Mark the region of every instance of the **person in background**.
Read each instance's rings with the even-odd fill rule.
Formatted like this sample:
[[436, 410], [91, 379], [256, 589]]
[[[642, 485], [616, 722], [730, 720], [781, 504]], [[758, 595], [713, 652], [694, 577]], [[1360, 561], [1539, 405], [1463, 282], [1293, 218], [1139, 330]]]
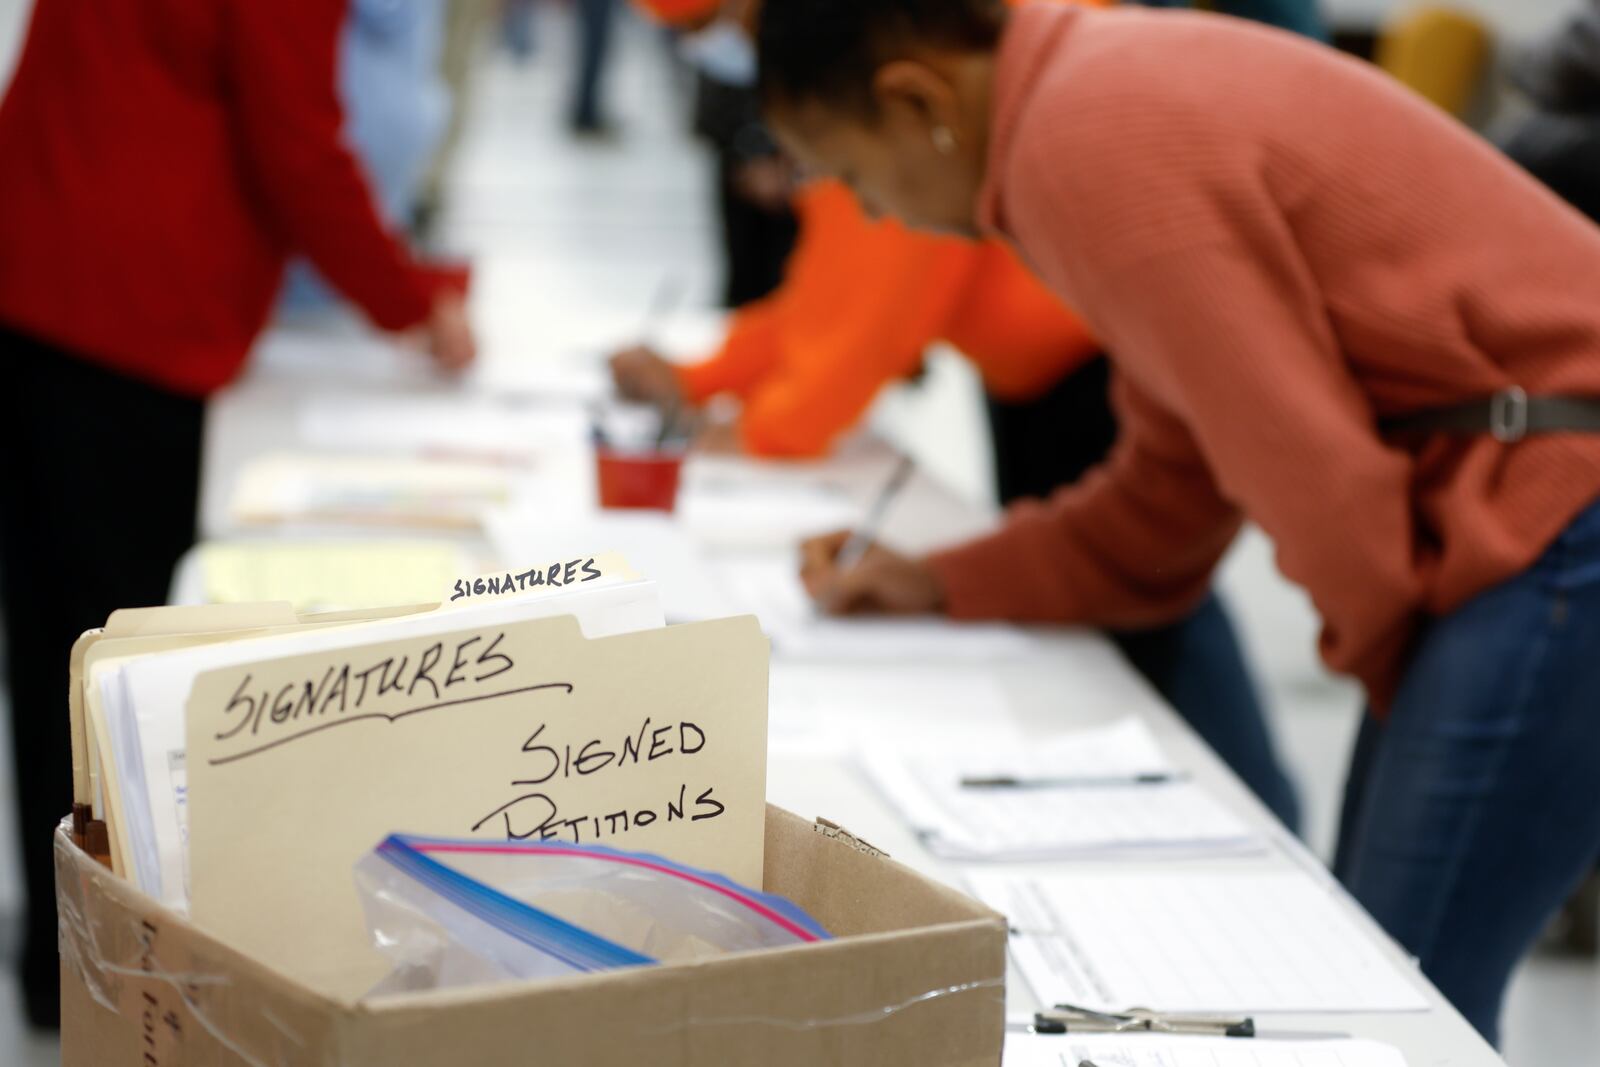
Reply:
[[573, 0], [577, 22], [577, 38], [579, 61], [575, 71], [568, 122], [571, 133], [583, 138], [605, 138], [615, 135], [615, 126], [606, 114], [603, 100], [606, 76], [618, 10], [618, 0]]
[[844, 535], [807, 544], [804, 580], [824, 607], [1113, 624], [1174, 618], [1200, 597], [1245, 516], [1273, 538], [1283, 572], [1306, 588], [1322, 617], [1324, 661], [1364, 682], [1370, 704], [1352, 760], [1335, 872], [1482, 1034], [1494, 1041], [1510, 970], [1600, 853], [1600, 447], [1600, 230], [1460, 124], [1368, 67], [1283, 33], [1194, 14], [1031, 5], [1010, 14], [991, 0], [766, 0], [759, 41], [764, 95], [775, 131], [808, 170], [848, 177], [863, 201], [918, 225], [1005, 237], [1091, 325], [1113, 355], [1122, 432], [1108, 464], [1047, 502], [1014, 512], [996, 534], [916, 561], [880, 548], [846, 571], [834, 563]]
[[417, 265], [380, 220], [360, 169], [343, 142], [336, 76], [344, 0], [96, 0], [95, 4], [38, 2], [10, 90], [0, 105], [0, 363], [7, 380], [0, 394], [0, 572], [18, 807], [28, 906], [21, 982], [31, 1023], [52, 1027], [60, 1009], [51, 831], [71, 807], [69, 730], [63, 704], [71, 643], [117, 608], [164, 603], [174, 563], [193, 541], [205, 397], [236, 376], [274, 304], [288, 256], [301, 253], [383, 330], [418, 332], [441, 367], [461, 368], [474, 357], [474, 341], [460, 299]]
[[736, 309], [768, 295], [780, 284], [785, 264], [797, 241], [798, 222], [792, 203], [795, 186], [793, 170], [762, 123], [757, 93], [754, 46], [740, 22], [749, 6], [740, 0], [637, 0], [637, 6], [656, 20], [680, 32], [679, 52], [695, 72], [694, 132], [711, 146], [717, 166], [717, 208], [724, 266], [723, 305]]
[[[603, 138], [613, 134], [615, 128], [605, 116], [602, 101], [604, 82], [617, 13], [617, 0], [571, 0], [575, 22], [577, 64], [574, 68], [568, 120], [570, 130], [577, 136]], [[517, 61], [526, 62], [534, 53], [536, 45], [535, 22], [539, 0], [503, 0], [500, 23], [502, 40]]]
[[[779, 291], [736, 314], [720, 352], [704, 362], [678, 367], [645, 348], [619, 353], [612, 365], [621, 392], [666, 407], [696, 406], [721, 393], [741, 398], [738, 420], [703, 435], [699, 446], [784, 458], [815, 458], [858, 422], [882, 387], [918, 373], [928, 346], [943, 339], [965, 354], [982, 372], [994, 430], [997, 483], [1004, 504], [1072, 482], [1104, 457], [1117, 433], [1106, 399], [1108, 369], [1097, 344], [1078, 320], [1001, 244], [918, 233], [892, 221], [870, 222], [851, 193], [837, 182], [817, 182], [797, 197], [803, 234]], [[1298, 828], [1297, 795], [1280, 762], [1242, 649], [1221, 600], [1210, 595], [1182, 620], [1162, 627], [1116, 631], [1109, 635], [1128, 659], [1288, 826]]]
[[430, 236], [445, 201], [446, 183], [475, 94], [479, 71], [483, 64], [483, 50], [502, 0], [447, 0], [439, 71], [448, 92], [449, 113], [442, 139], [429, 164], [411, 212], [410, 229], [422, 240]]
[[1593, 220], [1600, 221], [1600, 0], [1587, 0], [1564, 28], [1539, 45], [1510, 69], [1513, 82], [1527, 94], [1536, 109], [1503, 144], [1506, 153]]
[[1326, 28], [1320, 15], [1317, 0], [1138, 0], [1143, 6], [1174, 8], [1193, 8], [1251, 20], [1293, 31], [1314, 39], [1326, 40]]
[[[451, 103], [441, 75], [441, 54], [444, 41], [446, 0], [416, 0], [402, 5], [389, 0], [350, 0], [350, 13], [342, 39], [340, 59], [340, 94], [345, 110], [346, 139], [368, 177], [374, 204], [383, 223], [392, 228], [406, 224], [420, 196], [429, 166], [445, 135]], [[292, 263], [285, 285], [283, 308], [294, 314], [329, 308], [337, 299], [308, 262]]]
[[[1511, 67], [1511, 80], [1528, 95], [1535, 109], [1501, 145], [1508, 155], [1595, 222], [1600, 223], [1600, 0], [1585, 0], [1564, 27], [1540, 43]], [[1564, 934], [1566, 945], [1591, 957], [1600, 955], [1600, 870], [1593, 870], [1565, 906]]]

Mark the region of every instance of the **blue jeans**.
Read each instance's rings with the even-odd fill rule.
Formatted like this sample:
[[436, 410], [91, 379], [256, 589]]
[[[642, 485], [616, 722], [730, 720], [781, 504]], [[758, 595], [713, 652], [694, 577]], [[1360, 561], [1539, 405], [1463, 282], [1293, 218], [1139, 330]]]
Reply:
[[1490, 1042], [1497, 1041], [1500, 1008], [1511, 971], [1600, 854], [1600, 505], [1599, 501], [1583, 512], [1528, 570], [1431, 623], [1422, 633], [1387, 721], [1365, 720], [1351, 765], [1335, 872], [1357, 898], [1401, 945], [1420, 959], [1424, 972]]
[[1257, 692], [1229, 616], [1214, 592], [1187, 619], [1158, 629], [1108, 634], [1131, 663], [1291, 831], [1299, 831], [1300, 811], [1297, 795], [1277, 756]]
[[602, 87], [617, 10], [617, 0], [576, 0], [579, 58], [573, 90], [571, 124], [579, 131], [594, 131], [603, 128], [605, 121], [601, 100]]

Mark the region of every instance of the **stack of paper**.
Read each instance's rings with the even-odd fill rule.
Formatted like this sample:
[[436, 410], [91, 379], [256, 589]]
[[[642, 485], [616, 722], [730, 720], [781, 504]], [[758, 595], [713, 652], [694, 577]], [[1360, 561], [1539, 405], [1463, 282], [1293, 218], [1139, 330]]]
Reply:
[[1371, 1041], [1333, 1039], [1306, 1041], [1254, 1040], [1202, 1037], [1012, 1034], [1006, 1038], [1003, 1067], [1078, 1067], [1086, 1061], [1097, 1067], [1406, 1067], [1406, 1060], [1396, 1048]]
[[478, 527], [484, 514], [513, 500], [515, 481], [506, 468], [497, 464], [406, 458], [273, 454], [254, 461], [242, 470], [229, 506], [234, 520], [244, 525], [262, 525], [290, 522], [445, 528]]
[[1063, 735], [1046, 742], [1000, 741], [977, 745], [947, 745], [915, 751], [879, 748], [862, 759], [868, 776], [937, 855], [964, 860], [1028, 860], [1137, 854], [1175, 856], [1260, 849], [1262, 842], [1243, 820], [1225, 808], [1201, 786], [1176, 773], [1142, 719], [1126, 718], [1105, 727]]
[[1421, 1011], [1429, 1006], [1419, 989], [1356, 923], [1354, 907], [1345, 905], [1334, 889], [1298, 871], [1192, 872], [1177, 878], [1162, 873], [1086, 874], [1028, 877], [983, 873], [968, 876], [976, 896], [1008, 917], [1013, 929], [1011, 953], [1039, 1002], [1114, 1011], [1143, 1007], [1162, 1012], [1303, 1013]]
[[665, 628], [656, 589], [616, 557], [578, 557], [511, 574], [458, 579], [448, 603], [432, 611], [297, 618], [281, 607], [201, 607], [121, 613], [80, 644], [74, 684], [75, 792], [106, 827], [114, 870], [236, 946], [337, 996], [361, 994], [387, 966], [371, 950], [351, 879], [352, 865], [388, 833], [549, 839], [646, 849], [760, 885], [765, 799], [767, 644], [752, 620], [740, 618]]
[[320, 450], [373, 453], [519, 465], [533, 464], [544, 458], [588, 451], [588, 415], [577, 405], [541, 406], [468, 394], [375, 396], [369, 393], [323, 393], [305, 404], [300, 413], [300, 432], [305, 444]]
[[221, 604], [288, 602], [301, 613], [429, 603], [438, 599], [455, 578], [469, 571], [461, 547], [447, 541], [399, 539], [320, 541], [255, 540], [207, 543], [198, 549], [205, 602]]

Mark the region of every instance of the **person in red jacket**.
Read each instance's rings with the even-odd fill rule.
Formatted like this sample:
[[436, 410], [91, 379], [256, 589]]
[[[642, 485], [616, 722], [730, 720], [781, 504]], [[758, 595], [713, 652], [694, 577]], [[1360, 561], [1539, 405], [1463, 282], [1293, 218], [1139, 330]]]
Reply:
[[866, 203], [916, 224], [1007, 238], [1107, 346], [1116, 367], [1120, 438], [1105, 465], [1048, 501], [1016, 510], [995, 535], [916, 561], [880, 549], [851, 567], [837, 565], [838, 537], [810, 545], [808, 582], [821, 602], [836, 609], [942, 610], [956, 616], [1148, 625], [1181, 614], [1202, 592], [1246, 516], [1273, 538], [1280, 570], [1307, 591], [1321, 617], [1324, 662], [1364, 683], [1370, 704], [1351, 764], [1335, 872], [1457, 1007], [1491, 1041], [1511, 968], [1600, 854], [1600, 326], [1600, 230], [1481, 139], [1371, 68], [1280, 32], [1217, 16], [1030, 4], [1008, 14], [997, 0], [765, 0], [759, 40], [764, 94], [775, 131], [811, 172], [845, 177]]
[[69, 734], [62, 698], [72, 640], [118, 608], [163, 603], [174, 563], [193, 541], [205, 397], [234, 378], [270, 312], [289, 255], [304, 255], [382, 330], [420, 330], [440, 364], [454, 369], [471, 361], [475, 347], [460, 299], [415, 262], [379, 221], [362, 172], [343, 143], [335, 71], [345, 0], [37, 0], [17, 72], [0, 109], [0, 535], [0, 579], [28, 909], [22, 983], [31, 1023], [54, 1026], [60, 1009], [50, 829], [70, 809]]

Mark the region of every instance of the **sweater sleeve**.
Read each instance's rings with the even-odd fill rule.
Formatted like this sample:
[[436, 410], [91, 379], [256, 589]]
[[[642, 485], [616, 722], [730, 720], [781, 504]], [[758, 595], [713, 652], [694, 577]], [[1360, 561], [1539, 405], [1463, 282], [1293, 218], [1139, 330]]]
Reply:
[[258, 196], [276, 221], [288, 249], [306, 254], [322, 274], [384, 329], [402, 329], [418, 324], [429, 314], [431, 293], [425, 277], [415, 269], [406, 251], [380, 220], [360, 165], [342, 139], [343, 113], [337, 94], [339, 41], [346, 5], [342, 0], [233, 0], [228, 9], [227, 36], [228, 74], [243, 144]]
[[748, 305], [733, 316], [721, 348], [708, 359], [678, 367], [679, 383], [690, 402], [699, 404], [719, 394], [728, 393], [744, 397], [775, 369], [782, 355], [781, 305], [784, 289], [761, 301]]
[[785, 364], [786, 372], [765, 382], [747, 398], [739, 423], [744, 448], [753, 455], [800, 459], [824, 455], [839, 436], [857, 424], [883, 386], [911, 374], [922, 360], [922, 347], [914, 345], [864, 346], [806, 344], [811, 338], [795, 338], [788, 341], [794, 349]]
[[1185, 428], [1144, 393], [1120, 377], [1113, 385], [1113, 400], [1123, 430], [1106, 464], [1045, 501], [1025, 501], [1010, 509], [1005, 523], [993, 534], [932, 556], [928, 561], [942, 582], [950, 615], [964, 619], [999, 618], [1037, 622], [1088, 623], [1131, 628], [1152, 626], [1179, 617], [1206, 595], [1213, 569], [1240, 527], [1240, 514], [1217, 490], [1202, 456]]
[[1320, 649], [1328, 665], [1362, 679], [1376, 707], [1384, 708], [1393, 692], [1422, 606], [1430, 546], [1419, 542], [1411, 495], [1414, 470], [1410, 455], [1380, 438], [1371, 401], [1348, 365], [1314, 280], [1287, 231], [1266, 211], [1221, 228], [1233, 231], [1218, 243], [1168, 249], [1120, 268], [1108, 268], [1107, 284], [1161, 294], [1120, 317], [1114, 344], [1140, 353], [1143, 365], [1162, 375], [1212, 468], [1244, 510], [1273, 540], [1281, 573], [1308, 591], [1323, 621]]

